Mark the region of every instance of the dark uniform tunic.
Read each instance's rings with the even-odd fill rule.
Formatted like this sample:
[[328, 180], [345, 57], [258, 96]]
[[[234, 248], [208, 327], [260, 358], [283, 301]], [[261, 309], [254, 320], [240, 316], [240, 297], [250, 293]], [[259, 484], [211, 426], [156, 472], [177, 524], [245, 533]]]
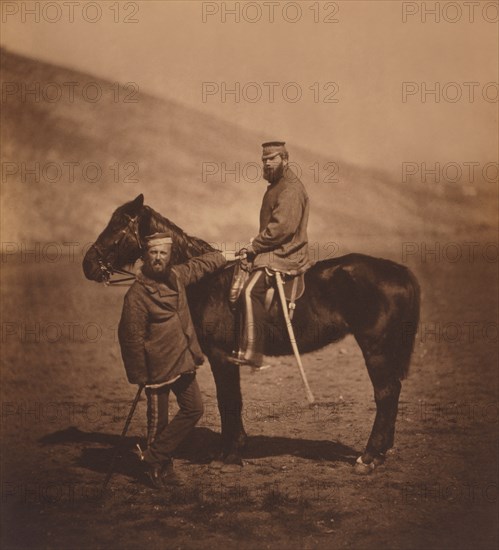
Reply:
[[257, 255], [253, 264], [254, 269], [269, 267], [278, 271], [299, 273], [305, 271], [309, 265], [307, 228], [309, 213], [309, 199], [303, 184], [291, 169], [287, 168], [278, 182], [269, 185], [263, 199], [260, 214], [260, 224], [259, 233], [252, 242], [252, 246]]
[[212, 252], [191, 259], [185, 263], [174, 266], [170, 271], [167, 283], [158, 283], [141, 273], [126, 294], [118, 334], [124, 364], [129, 382], [135, 384], [158, 384], [170, 380], [183, 373], [194, 370], [195, 366], [203, 363], [203, 354], [199, 345], [188, 306], [185, 287], [200, 280], [206, 274], [211, 273], [225, 264], [225, 257], [218, 252]]

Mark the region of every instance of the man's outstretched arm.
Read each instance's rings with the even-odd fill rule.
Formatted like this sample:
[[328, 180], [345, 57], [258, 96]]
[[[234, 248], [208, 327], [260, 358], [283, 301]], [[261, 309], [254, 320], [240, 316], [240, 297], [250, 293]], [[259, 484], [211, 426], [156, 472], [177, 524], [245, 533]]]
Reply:
[[205, 275], [212, 273], [225, 265], [226, 261], [225, 257], [219, 251], [213, 251], [191, 259], [181, 264], [176, 265], [172, 268], [176, 274], [185, 286], [199, 281]]

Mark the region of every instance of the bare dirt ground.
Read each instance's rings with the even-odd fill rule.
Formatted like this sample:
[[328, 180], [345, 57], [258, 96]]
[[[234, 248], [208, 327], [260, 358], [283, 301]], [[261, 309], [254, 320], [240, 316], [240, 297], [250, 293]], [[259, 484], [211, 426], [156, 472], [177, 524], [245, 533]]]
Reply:
[[292, 357], [270, 359], [273, 367], [257, 374], [242, 371], [245, 427], [250, 437], [243, 467], [203, 462], [205, 455], [217, 448], [219, 429], [214, 383], [208, 365], [198, 372], [207, 412], [175, 463], [185, 485], [160, 494], [143, 483], [132, 448], [145, 433], [145, 399], [140, 402], [126, 441], [129, 450], [120, 458], [105, 501], [98, 500], [99, 489], [135, 390], [125, 379], [115, 333], [125, 289], [108, 288], [84, 281], [79, 262], [5, 263], [2, 285], [4, 293], [2, 333], [2, 549], [151, 548], [387, 548], [413, 549], [430, 548], [497, 548], [497, 421], [497, 262], [475, 261], [412, 263], [423, 289], [422, 319], [409, 378], [403, 384], [394, 455], [369, 477], [355, 476], [352, 466], [367, 441], [374, 417], [373, 391], [359, 350], [352, 337], [303, 358], [319, 406], [309, 409]]

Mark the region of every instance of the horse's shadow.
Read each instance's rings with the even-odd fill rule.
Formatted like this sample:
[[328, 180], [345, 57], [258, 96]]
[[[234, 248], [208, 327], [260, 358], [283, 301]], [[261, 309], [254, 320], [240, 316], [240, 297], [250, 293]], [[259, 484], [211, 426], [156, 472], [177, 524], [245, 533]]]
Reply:
[[[73, 427], [45, 435], [39, 440], [40, 444], [45, 445], [81, 443], [81, 444], [98, 443], [107, 447], [84, 447], [77, 461], [77, 466], [101, 473], [106, 473], [115, 453], [119, 448], [119, 458], [115, 464], [114, 472], [139, 478], [141, 470], [138, 454], [133, 452], [137, 444], [145, 448], [144, 440], [136, 436], [125, 437], [122, 442], [119, 435], [99, 432], [86, 432]], [[337, 441], [299, 439], [271, 436], [250, 436], [242, 455], [246, 459], [255, 459], [288, 455], [318, 461], [340, 462], [353, 464], [359, 453], [354, 449]], [[195, 428], [189, 438], [175, 451], [175, 457], [185, 459], [195, 464], [205, 464], [211, 462], [217, 455], [220, 447], [221, 435], [207, 428]]]

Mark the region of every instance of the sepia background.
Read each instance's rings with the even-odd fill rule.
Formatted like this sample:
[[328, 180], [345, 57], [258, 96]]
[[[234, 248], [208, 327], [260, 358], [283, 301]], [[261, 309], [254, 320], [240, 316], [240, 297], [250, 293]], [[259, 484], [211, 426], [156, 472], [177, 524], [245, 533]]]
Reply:
[[[153, 547], [203, 548], [206, 542], [245, 547], [354, 547], [358, 548], [497, 547], [497, 307], [498, 51], [497, 2], [404, 2], [400, 0], [319, 2], [186, 2], [148, 0], [132, 2], [1, 2], [2, 395], [4, 547], [8, 548], [135, 546], [146, 541]], [[161, 499], [135, 479], [133, 461], [124, 457], [117, 471], [112, 501], [97, 508], [95, 495], [133, 392], [125, 380], [115, 333], [125, 288], [108, 289], [84, 280], [80, 261], [118, 206], [144, 192], [146, 203], [188, 232], [227, 250], [237, 249], [257, 233], [260, 202], [266, 187], [260, 168], [261, 142], [282, 138], [311, 199], [309, 235], [311, 257], [318, 261], [355, 251], [388, 258], [410, 266], [423, 286], [422, 318], [410, 376], [404, 385], [397, 431], [397, 456], [366, 480], [354, 477], [351, 466], [367, 438], [373, 416], [372, 389], [354, 338], [304, 357], [305, 368], [321, 405], [315, 412], [307, 409], [292, 358], [273, 359], [273, 368], [256, 376], [242, 372], [247, 431], [252, 438], [243, 470], [196, 464], [187, 448], [179, 463], [193, 481], [186, 492]], [[214, 446], [219, 427], [212, 376], [206, 368], [199, 374], [208, 411], [193, 440]], [[129, 440], [144, 435], [144, 405], [142, 401]]]

